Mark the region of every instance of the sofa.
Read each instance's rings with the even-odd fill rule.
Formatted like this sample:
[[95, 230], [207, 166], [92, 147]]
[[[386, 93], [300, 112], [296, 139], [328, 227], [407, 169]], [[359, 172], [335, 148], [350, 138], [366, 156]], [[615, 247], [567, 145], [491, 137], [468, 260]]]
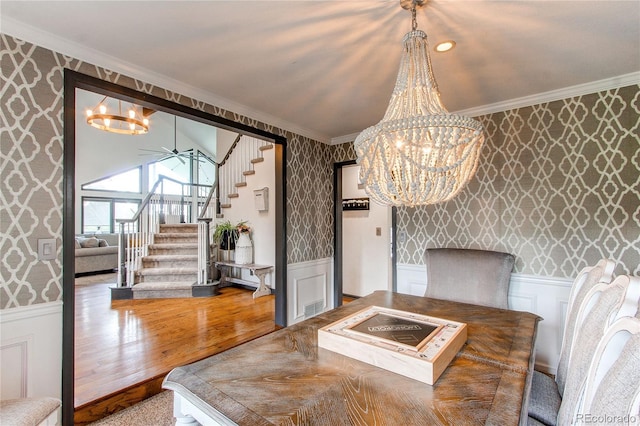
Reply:
[[86, 234], [84, 235], [77, 235], [75, 239], [75, 273], [79, 274], [103, 271], [112, 271], [118, 267], [118, 234]]

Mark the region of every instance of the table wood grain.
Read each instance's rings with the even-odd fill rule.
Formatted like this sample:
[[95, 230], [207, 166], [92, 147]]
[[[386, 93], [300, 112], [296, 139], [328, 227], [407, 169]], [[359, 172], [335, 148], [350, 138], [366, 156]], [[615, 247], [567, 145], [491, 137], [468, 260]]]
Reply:
[[[512, 425], [526, 423], [528, 394], [534, 361], [534, 345], [539, 317], [530, 313], [498, 309], [382, 291], [378, 291], [348, 304], [193, 364], [174, 369], [166, 378], [163, 387], [172, 390], [206, 414], [214, 417], [220, 413], [239, 425], [450, 425], [479, 424]], [[468, 325], [468, 341], [435, 384], [429, 385], [318, 347], [317, 332], [319, 328], [369, 306], [381, 306], [463, 322]]]

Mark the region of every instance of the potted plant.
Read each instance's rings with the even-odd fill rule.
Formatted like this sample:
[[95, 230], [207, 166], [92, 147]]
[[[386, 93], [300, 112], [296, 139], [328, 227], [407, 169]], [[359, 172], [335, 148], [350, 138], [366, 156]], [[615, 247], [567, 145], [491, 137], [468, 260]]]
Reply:
[[238, 234], [236, 225], [227, 220], [216, 225], [213, 236], [214, 241], [222, 252], [222, 260], [231, 261], [231, 251], [235, 249], [235, 244]]

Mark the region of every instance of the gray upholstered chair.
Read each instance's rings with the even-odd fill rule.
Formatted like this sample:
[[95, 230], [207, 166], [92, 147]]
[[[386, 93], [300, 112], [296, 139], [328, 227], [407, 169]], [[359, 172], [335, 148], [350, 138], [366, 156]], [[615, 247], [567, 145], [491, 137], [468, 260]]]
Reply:
[[427, 273], [427, 288], [424, 296], [428, 297], [449, 300], [486, 306], [508, 309], [508, 293], [511, 274], [515, 259], [513, 255], [506, 253], [482, 250], [445, 248], [430, 248], [425, 250], [424, 255]]
[[597, 286], [600, 291], [613, 280], [613, 272], [617, 263], [608, 259], [602, 259], [594, 266], [584, 268], [576, 277], [572, 285], [566, 313], [561, 352], [557, 367], [556, 379], [535, 370], [532, 379], [528, 412], [530, 417], [545, 425], [555, 425], [559, 409], [562, 401], [573, 338], [576, 330], [578, 314], [586, 296]]

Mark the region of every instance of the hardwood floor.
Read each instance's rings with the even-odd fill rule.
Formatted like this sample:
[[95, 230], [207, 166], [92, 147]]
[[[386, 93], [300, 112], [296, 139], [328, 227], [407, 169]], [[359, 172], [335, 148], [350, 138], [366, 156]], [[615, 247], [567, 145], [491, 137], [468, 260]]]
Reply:
[[115, 285], [115, 273], [76, 278], [75, 345], [75, 424], [84, 424], [94, 421], [127, 407], [160, 391], [163, 378], [172, 368], [199, 360], [278, 329], [274, 322], [275, 304], [274, 295], [252, 299], [252, 291], [233, 287], [223, 288], [218, 296], [205, 298], [138, 300], [121, 300], [111, 301], [109, 288]]

